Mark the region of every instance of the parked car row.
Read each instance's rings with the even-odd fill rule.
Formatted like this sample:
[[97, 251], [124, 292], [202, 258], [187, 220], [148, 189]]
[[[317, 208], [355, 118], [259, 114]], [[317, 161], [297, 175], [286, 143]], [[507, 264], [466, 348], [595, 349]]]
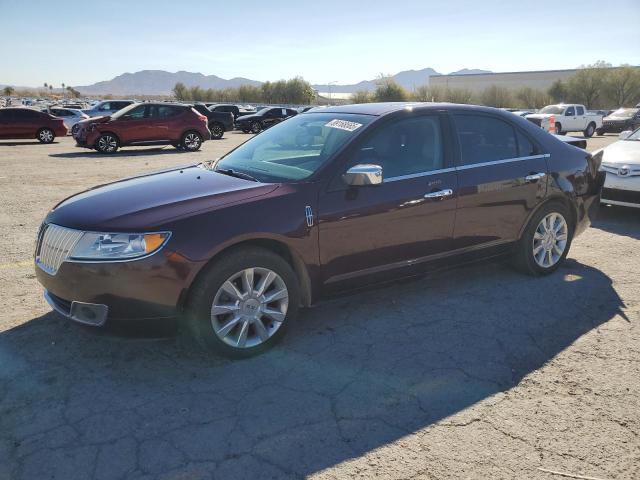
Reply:
[[40, 112], [33, 109], [21, 107], [10, 107], [0, 109], [0, 139], [36, 139], [40, 142], [45, 144], [52, 143], [57, 136], [66, 136], [68, 131], [63, 119], [44, 112]]

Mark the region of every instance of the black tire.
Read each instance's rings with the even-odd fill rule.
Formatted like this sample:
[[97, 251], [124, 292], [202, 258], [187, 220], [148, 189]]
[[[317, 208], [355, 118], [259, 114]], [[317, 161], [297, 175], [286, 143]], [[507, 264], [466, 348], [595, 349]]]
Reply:
[[250, 133], [252, 131], [248, 128], [242, 128], [242, 132], [246, 134]]
[[76, 135], [79, 130], [80, 127], [79, 124], [74, 124], [71, 130], [72, 137], [76, 138], [75, 137]]
[[203, 141], [202, 137], [198, 132], [194, 131], [187, 131], [183, 136], [180, 143], [185, 151], [194, 152], [200, 149], [202, 145]]
[[558, 135], [562, 135], [562, 127], [561, 123], [557, 122], [555, 124], [555, 133]]
[[250, 129], [251, 133], [257, 134], [261, 132], [263, 129], [263, 127], [262, 122], [258, 121], [253, 121], [252, 123], [251, 121]]
[[[570, 248], [574, 231], [574, 227], [570, 213], [566, 205], [558, 201], [551, 201], [541, 207], [531, 218], [520, 239], [516, 244], [513, 261], [515, 267], [522, 272], [534, 276], [546, 275], [555, 271], [565, 260]], [[558, 260], [552, 265], [548, 267], [544, 267], [539, 264], [534, 257], [534, 235], [542, 221], [548, 215], [553, 213], [561, 215], [565, 221], [567, 228], [566, 236], [567, 234], [566, 244], [562, 253]]]
[[602, 136], [606, 133], [601, 129], [596, 129], [596, 133], [598, 136]]
[[587, 138], [591, 138], [594, 134], [596, 130], [596, 126], [595, 123], [591, 122], [592, 123], [589, 123], [587, 127], [583, 132], [584, 137]]
[[211, 138], [216, 140], [222, 138], [225, 130], [223, 125], [217, 122], [213, 122], [215, 123], [210, 124], [209, 129], [211, 133]]
[[109, 133], [103, 133], [96, 141], [95, 148], [99, 153], [108, 154], [114, 153], [118, 150], [119, 146], [119, 141], [117, 137], [113, 134]]
[[[213, 262], [198, 279], [191, 289], [187, 306], [185, 320], [189, 332], [202, 347], [221, 355], [232, 358], [247, 358], [264, 352], [272, 347], [282, 339], [297, 315], [300, 301], [299, 284], [297, 277], [290, 265], [280, 256], [266, 249], [255, 247], [248, 247], [238, 249], [225, 254]], [[243, 348], [234, 347], [223, 341], [214, 331], [212, 323], [212, 306], [216, 295], [226, 281], [235, 274], [249, 268], [264, 268], [273, 271], [284, 281], [288, 294], [288, 305], [284, 319], [274, 333], [266, 340], [255, 346]]]
[[45, 144], [49, 144], [53, 142], [55, 138], [55, 134], [51, 129], [44, 127], [46, 128], [41, 128], [37, 133], [36, 137], [40, 143]]

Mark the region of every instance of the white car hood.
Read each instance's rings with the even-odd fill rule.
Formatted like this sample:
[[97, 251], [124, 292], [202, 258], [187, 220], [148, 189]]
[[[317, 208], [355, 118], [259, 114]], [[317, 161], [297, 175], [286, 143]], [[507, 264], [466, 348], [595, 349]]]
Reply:
[[603, 162], [611, 164], [640, 165], [640, 141], [630, 140], [620, 140], [608, 146], [603, 149]]

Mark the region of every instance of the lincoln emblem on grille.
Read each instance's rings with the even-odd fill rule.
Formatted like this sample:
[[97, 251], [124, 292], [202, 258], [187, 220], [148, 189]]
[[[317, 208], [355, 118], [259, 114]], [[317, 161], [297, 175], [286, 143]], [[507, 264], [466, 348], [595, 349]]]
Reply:
[[314, 223], [313, 213], [312, 210], [311, 206], [306, 206], [305, 209], [305, 213], [307, 225], [308, 227], [312, 227]]

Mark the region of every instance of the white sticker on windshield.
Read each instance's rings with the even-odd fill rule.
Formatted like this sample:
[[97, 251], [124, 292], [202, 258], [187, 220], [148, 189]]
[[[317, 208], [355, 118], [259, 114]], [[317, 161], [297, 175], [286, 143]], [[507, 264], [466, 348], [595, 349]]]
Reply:
[[352, 132], [362, 126], [362, 124], [355, 122], [348, 121], [344, 120], [334, 119], [326, 124], [325, 127], [336, 128]]

